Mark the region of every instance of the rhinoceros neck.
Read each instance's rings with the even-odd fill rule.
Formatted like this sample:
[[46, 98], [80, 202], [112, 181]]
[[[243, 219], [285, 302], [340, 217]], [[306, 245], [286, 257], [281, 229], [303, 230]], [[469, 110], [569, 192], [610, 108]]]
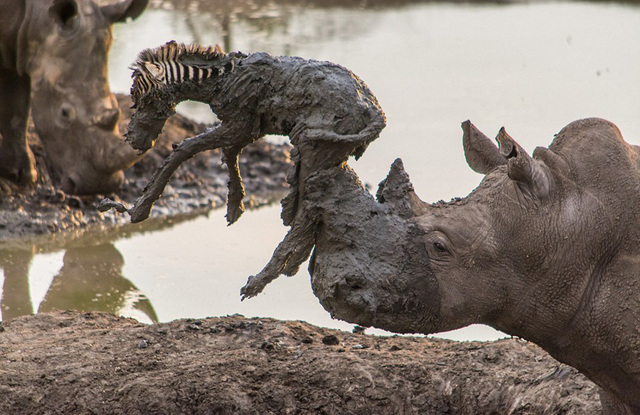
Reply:
[[[558, 301], [554, 303], [544, 300], [544, 291], [550, 288], [548, 283], [542, 284], [521, 295], [522, 301], [502, 311], [502, 315], [490, 323], [494, 327], [510, 334], [519, 336], [540, 346], [556, 359], [578, 369], [599, 385], [606, 385], [622, 396], [630, 396], [640, 390], [640, 350], [637, 346], [640, 341], [640, 321], [637, 316], [637, 307], [640, 303], [639, 291], [627, 288], [635, 285], [633, 280], [640, 271], [640, 257], [613, 254], [607, 258], [601, 258], [582, 273], [559, 272], [551, 275], [551, 279], [564, 281], [563, 287], [574, 288], [569, 292], [554, 291]], [[529, 274], [528, 278], [541, 278]]]

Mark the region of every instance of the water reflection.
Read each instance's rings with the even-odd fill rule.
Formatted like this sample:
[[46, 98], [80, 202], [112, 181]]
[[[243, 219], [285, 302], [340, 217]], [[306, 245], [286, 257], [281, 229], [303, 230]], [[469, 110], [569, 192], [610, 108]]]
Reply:
[[[295, 31], [295, 38], [283, 44], [284, 48], [281, 53], [290, 54], [288, 47], [293, 43], [305, 43], [312, 39], [316, 42], [326, 41], [351, 37], [377, 29], [376, 19], [382, 12], [397, 11], [403, 8], [424, 4], [448, 4], [469, 6], [523, 4], [523, 0], [347, 0], [207, 0], [152, 0], [149, 9], [157, 9], [177, 12], [184, 21], [193, 40], [201, 44], [212, 44], [210, 33], [215, 30], [217, 37], [214, 43], [221, 43], [225, 50], [235, 50], [240, 46], [234, 40], [234, 26], [250, 27], [249, 31], [258, 35], [254, 40], [259, 42], [261, 38], [271, 38], [272, 45], [274, 39]], [[295, 22], [301, 15], [310, 12], [315, 16], [313, 20], [303, 27], [294, 28]], [[313, 14], [314, 10], [330, 11], [338, 9], [339, 13], [331, 13], [331, 19], [323, 20], [328, 14], [322, 13]], [[640, 4], [640, 0], [619, 0], [617, 3]], [[261, 50], [260, 45], [252, 45], [251, 50]], [[594, 3], [608, 0], [589, 0]], [[357, 15], [349, 12], [356, 11]]]
[[122, 274], [124, 260], [113, 244], [108, 243], [94, 246], [69, 248], [64, 255], [64, 266], [54, 278], [49, 289], [39, 307], [37, 312], [44, 312], [70, 309], [82, 311], [99, 311], [122, 315], [126, 315], [142, 313], [149, 320], [157, 322], [158, 318], [149, 300], [127, 279]]
[[[14, 240], [9, 244], [0, 244], [0, 275], [3, 279], [0, 301], [1, 320], [8, 320], [24, 315], [55, 310], [100, 311], [134, 318], [144, 322], [159, 322], [156, 311], [147, 296], [137, 288], [135, 284], [123, 275], [125, 260], [114, 244], [116, 241], [135, 235], [164, 230], [203, 214], [202, 211], [170, 218], [153, 218], [141, 224], [132, 224], [116, 228], [96, 229], [78, 229], [77, 231], [43, 238]], [[32, 270], [36, 257], [59, 252], [64, 252], [62, 264], [50, 281]], [[47, 284], [43, 298], [34, 297], [33, 280], [37, 283], [40, 290], [42, 284]]]
[[0, 251], [0, 268], [4, 270], [3, 294], [0, 303], [0, 309], [2, 313], [2, 319], [7, 320], [24, 315], [33, 314], [33, 308], [29, 288], [29, 271], [32, 260], [34, 256], [34, 248], [27, 250], [8, 250]]
[[[37, 311], [42, 312], [57, 310], [95, 311], [109, 312], [118, 315], [137, 316], [143, 321], [158, 322], [157, 315], [149, 300], [136, 288], [134, 284], [121, 274], [124, 263], [123, 257], [111, 243], [103, 244], [68, 248], [64, 254], [63, 265], [53, 280]], [[34, 245], [31, 250], [0, 250], [0, 267], [4, 272], [4, 282], [0, 306], [3, 321], [34, 313], [29, 284], [30, 267], [36, 250]]]
[[[293, 54], [293, 44], [314, 42], [319, 43], [337, 39], [346, 40], [376, 30], [379, 13], [361, 13], [367, 9], [387, 9], [410, 4], [417, 1], [305, 1], [301, 2], [295, 1], [246, 0], [233, 2], [224, 0], [207, 1], [203, 0], [165, 0], [152, 2], [151, 9], [169, 12], [181, 21], [193, 41], [202, 44], [220, 43], [226, 51], [241, 49], [267, 50], [275, 54]], [[243, 44], [247, 39], [243, 32], [253, 33], [250, 46]], [[296, 23], [304, 15], [308, 16], [307, 22], [301, 26]], [[340, 8], [340, 13], [325, 13], [332, 8]], [[272, 49], [274, 45], [278, 46], [277, 50]]]

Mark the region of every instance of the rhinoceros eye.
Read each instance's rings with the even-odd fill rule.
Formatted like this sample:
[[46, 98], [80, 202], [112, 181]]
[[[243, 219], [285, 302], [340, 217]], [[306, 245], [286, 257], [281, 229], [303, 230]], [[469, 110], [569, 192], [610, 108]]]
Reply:
[[433, 244], [434, 249], [439, 252], [446, 252], [446, 248], [444, 244], [440, 241], [434, 241]]
[[60, 108], [59, 115], [57, 119], [57, 123], [63, 127], [67, 127], [71, 122], [75, 120], [76, 116], [76, 112], [74, 107], [68, 103], [63, 103]]

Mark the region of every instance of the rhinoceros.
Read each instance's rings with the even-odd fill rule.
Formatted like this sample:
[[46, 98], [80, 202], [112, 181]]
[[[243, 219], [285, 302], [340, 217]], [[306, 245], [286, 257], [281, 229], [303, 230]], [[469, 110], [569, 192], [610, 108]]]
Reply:
[[107, 58], [112, 39], [111, 24], [139, 16], [147, 5], [148, 0], [121, 0], [100, 6], [91, 0], [4, 0], [0, 12], [0, 132], [2, 139], [0, 146], [0, 175], [22, 184], [34, 183], [37, 175], [33, 156], [25, 140], [27, 120], [31, 109], [36, 130], [44, 146], [48, 168], [53, 179], [67, 192], [78, 194], [111, 192], [124, 180], [122, 170], [135, 162], [140, 157], [121, 138], [116, 129], [120, 113], [115, 98], [110, 92], [107, 76]]
[[532, 157], [502, 129], [497, 137], [497, 147], [468, 121], [463, 124], [466, 159], [471, 168], [485, 175], [479, 186], [467, 197], [433, 204], [424, 203], [416, 195], [400, 160], [396, 161], [374, 200], [347, 165], [310, 174], [306, 184], [305, 200], [293, 226], [268, 265], [243, 288], [244, 296], [254, 296], [279, 274], [292, 275], [315, 245], [309, 266], [314, 294], [334, 317], [364, 326], [373, 326], [395, 332], [428, 334], [456, 329], [474, 323], [484, 323], [509, 334], [535, 342], [560, 361], [574, 366], [602, 388], [601, 399], [606, 413], [640, 414], [640, 147], [626, 143], [617, 127], [602, 119], [586, 119], [571, 123], [560, 132], [548, 148], [537, 147]]

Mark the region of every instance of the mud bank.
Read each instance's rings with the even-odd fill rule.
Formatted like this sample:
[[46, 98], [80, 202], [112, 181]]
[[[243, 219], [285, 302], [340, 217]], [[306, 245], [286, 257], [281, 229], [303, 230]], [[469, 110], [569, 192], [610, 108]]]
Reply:
[[320, 328], [301, 322], [287, 322], [264, 318], [252, 319], [236, 316], [198, 320], [182, 320], [150, 326], [105, 314], [63, 312], [23, 317], [4, 324], [0, 336], [0, 413], [13, 414], [101, 413], [136, 414], [286, 414], [490, 414], [598, 414], [600, 406], [595, 386], [572, 368], [559, 364], [534, 344], [512, 339], [486, 343], [405, 337], [379, 337]]
[[[31, 123], [28, 135], [30, 145], [37, 159], [39, 178], [37, 186], [31, 189], [20, 189], [4, 179], [0, 179], [0, 246], [7, 246], [16, 238], [67, 232], [80, 232], [89, 227], [107, 228], [128, 223], [129, 216], [112, 212], [100, 213], [94, 207], [104, 196], [81, 197], [68, 195], [52, 186], [46, 170], [42, 146]], [[181, 166], [172, 179], [161, 198], [154, 206], [151, 217], [174, 216], [184, 214], [192, 215], [225, 205], [226, 200], [228, 175], [218, 150], [199, 154]], [[279, 200], [281, 195], [287, 190], [285, 176], [290, 164], [289, 155], [290, 146], [286, 144], [272, 144], [264, 139], [245, 149], [240, 159], [240, 167], [249, 199], [244, 202], [248, 207]], [[155, 146], [142, 160], [125, 172], [125, 182], [117, 194], [103, 195], [130, 205], [140, 194], [155, 169], [172, 150], [172, 145], [203, 131], [205, 126], [178, 114], [170, 118]], [[131, 113], [131, 102], [129, 96], [117, 95], [122, 114], [119, 126], [121, 132], [125, 132]]]

